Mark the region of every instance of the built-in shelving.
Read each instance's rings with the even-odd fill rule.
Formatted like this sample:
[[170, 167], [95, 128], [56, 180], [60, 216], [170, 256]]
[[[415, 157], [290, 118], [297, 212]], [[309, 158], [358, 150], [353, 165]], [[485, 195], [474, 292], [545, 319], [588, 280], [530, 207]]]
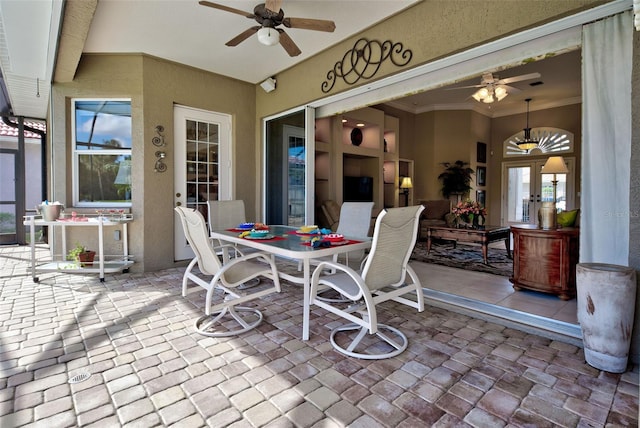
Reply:
[[[399, 206], [399, 171], [398, 166], [400, 137], [399, 132], [399, 119], [374, 108], [362, 108], [345, 114], [316, 120], [316, 155], [315, 174], [316, 196], [321, 202], [327, 199], [333, 199], [339, 202], [345, 202], [343, 183], [344, 177], [371, 177], [373, 181], [373, 191], [374, 213], [385, 207]], [[351, 141], [354, 129], [358, 129], [362, 135], [362, 140]]]

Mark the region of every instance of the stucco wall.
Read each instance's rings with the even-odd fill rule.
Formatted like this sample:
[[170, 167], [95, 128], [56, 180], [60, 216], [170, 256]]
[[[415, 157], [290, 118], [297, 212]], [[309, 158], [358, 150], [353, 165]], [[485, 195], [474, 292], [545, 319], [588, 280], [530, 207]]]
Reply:
[[[248, 216], [256, 211], [255, 143], [255, 91], [253, 85], [145, 55], [83, 55], [74, 82], [54, 85], [52, 96], [51, 142], [53, 150], [54, 168], [52, 199], [62, 201], [70, 210], [72, 201], [71, 186], [71, 137], [70, 100], [75, 97], [94, 98], [132, 98], [132, 211], [135, 221], [129, 226], [129, 248], [136, 261], [132, 271], [152, 271], [172, 266], [174, 262], [173, 231], [174, 216], [173, 163], [173, 105], [177, 104], [233, 115], [232, 143], [234, 147], [232, 157], [235, 188], [235, 197], [246, 201]], [[164, 173], [154, 173], [155, 153], [158, 148], [151, 143], [157, 124], [165, 127], [166, 146], [168, 170]], [[110, 234], [105, 238], [105, 248], [115, 255], [121, 250], [121, 240], [116, 242]], [[95, 237], [82, 237], [82, 241], [93, 246], [97, 245]], [[77, 236], [71, 236], [69, 242], [76, 242]], [[89, 212], [94, 210], [77, 210]]]
[[[96, 214], [93, 209], [77, 209], [72, 206], [72, 159], [71, 98], [131, 98], [132, 107], [132, 145], [134, 153], [142, 145], [143, 137], [142, 72], [142, 62], [140, 56], [126, 55], [113, 56], [95, 55], [81, 58], [73, 83], [57, 83], [52, 87], [48, 152], [52, 161], [49, 180], [49, 195], [51, 200], [59, 201], [65, 205], [67, 213], [74, 210], [80, 213]], [[135, 222], [129, 226], [129, 253], [138, 256], [143, 254], [143, 231], [141, 222]], [[88, 234], [80, 228], [70, 228], [67, 241], [70, 246], [79, 242], [93, 249], [97, 249], [97, 234], [93, 233]], [[117, 254], [122, 252], [122, 241], [114, 241], [112, 234], [104, 243], [106, 254]], [[132, 171], [135, 179], [141, 160], [134, 157]], [[141, 205], [141, 198], [134, 198], [132, 208], [134, 214]], [[131, 193], [142, 192], [135, 180]], [[53, 243], [55, 249], [60, 240], [57, 235]], [[143, 263], [136, 268], [143, 269]]]
[[[497, 196], [502, 194], [501, 183], [502, 165], [503, 161], [511, 161], [518, 160], [518, 158], [503, 158], [503, 142], [512, 135], [523, 129], [526, 125], [526, 114], [522, 113], [491, 119], [491, 136], [488, 149], [488, 177], [489, 193], [488, 197], [490, 218], [491, 224], [500, 224], [501, 200]], [[542, 110], [532, 110], [529, 114], [530, 127], [552, 127], [564, 129], [574, 134], [574, 152], [563, 154], [563, 156], [575, 158], [575, 189], [576, 193], [575, 206], [580, 207], [579, 193], [581, 189], [580, 183], [581, 169], [580, 161], [581, 155], [582, 130], [581, 126], [582, 107], [580, 103], [560, 107]], [[545, 154], [538, 154], [534, 152], [527, 159], [547, 158]]]
[[[636, 268], [636, 276], [637, 284], [640, 284], [640, 97], [636, 96], [637, 88], [640, 88], [640, 56], [634, 55], [633, 62], [632, 89], [632, 141], [630, 165], [630, 197], [629, 201], [630, 207], [629, 266]], [[640, 290], [636, 286], [636, 298], [635, 321], [631, 346], [631, 359], [637, 363], [640, 361]], [[640, 32], [634, 31], [634, 52], [640, 52]]]
[[[335, 45], [315, 56], [277, 75], [278, 89], [268, 94], [256, 85], [257, 117], [261, 118], [350, 89], [398, 72], [420, 65], [519, 31], [557, 19], [606, 2], [583, 0], [540, 0], [533, 2], [526, 0], [511, 1], [511, 7], [505, 8], [504, 0], [482, 1], [453, 1], [425, 0], [353, 37]], [[400, 68], [393, 65], [388, 61], [384, 62], [374, 78], [349, 85], [339, 79], [328, 95], [322, 92], [321, 85], [326, 79], [326, 75], [361, 36], [372, 40], [400, 42], [414, 53], [408, 66]]]
[[[143, 58], [144, 132], [144, 158], [143, 167], [144, 197], [138, 210], [144, 217], [144, 227], [145, 271], [151, 271], [164, 268], [173, 262], [173, 229], [168, 229], [167, 225], [173, 225], [175, 197], [173, 174], [175, 170], [172, 163], [175, 158], [173, 141], [174, 137], [173, 108], [174, 104], [232, 115], [232, 168], [235, 198], [244, 200], [248, 218], [255, 218], [257, 185], [255, 147], [254, 141], [255, 93], [253, 85], [193, 68], [147, 56]], [[155, 173], [154, 168], [156, 147], [151, 144], [156, 125], [163, 125], [165, 130], [168, 171], [164, 173]]]

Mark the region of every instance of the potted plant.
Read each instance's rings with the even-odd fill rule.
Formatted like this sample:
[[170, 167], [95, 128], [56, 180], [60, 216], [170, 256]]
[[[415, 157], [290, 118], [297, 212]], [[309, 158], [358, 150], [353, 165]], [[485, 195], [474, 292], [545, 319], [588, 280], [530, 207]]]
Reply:
[[458, 160], [453, 163], [447, 162], [442, 163], [446, 170], [437, 177], [442, 183], [441, 191], [444, 197], [448, 198], [452, 195], [463, 195], [468, 194], [472, 187], [471, 186], [472, 174], [474, 174], [474, 170], [468, 167], [469, 163]]
[[96, 253], [94, 251], [86, 249], [86, 247], [78, 243], [76, 243], [75, 247], [68, 251], [67, 256], [67, 260], [74, 261], [78, 266], [82, 267], [93, 264], [93, 261]]

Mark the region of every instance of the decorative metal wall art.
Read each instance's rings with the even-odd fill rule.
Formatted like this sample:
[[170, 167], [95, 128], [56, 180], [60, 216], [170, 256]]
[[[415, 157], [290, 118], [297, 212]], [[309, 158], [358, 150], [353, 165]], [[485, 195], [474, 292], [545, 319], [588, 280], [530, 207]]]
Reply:
[[155, 130], [158, 135], [159, 136], [154, 136], [152, 139], [152, 144], [158, 147], [165, 146], [164, 135], [162, 134], [164, 131], [164, 127], [161, 125], [156, 125]]
[[[154, 153], [157, 159], [154, 166], [154, 172], [159, 172], [161, 173], [167, 171], [167, 166], [164, 160], [166, 156], [166, 152], [162, 150], [159, 150]], [[157, 125], [155, 128], [155, 132], [159, 135], [152, 137], [152, 144], [157, 147], [163, 147], [166, 145], [163, 133], [165, 128], [161, 125]]]
[[159, 172], [161, 173], [166, 171], [167, 170], [167, 166], [164, 162], [165, 156], [166, 158], [166, 153], [162, 151], [157, 151], [156, 150], [155, 155], [157, 159], [155, 163], [154, 170], [154, 172]]
[[333, 89], [337, 78], [342, 78], [345, 83], [352, 85], [356, 83], [361, 79], [369, 79], [375, 76], [384, 61], [389, 60], [395, 65], [399, 67], [407, 65], [412, 60], [412, 51], [404, 48], [401, 42], [395, 43], [389, 40], [383, 42], [361, 38], [355, 43], [353, 48], [345, 53], [341, 61], [336, 62], [332, 70], [327, 73], [327, 80], [321, 84], [321, 88], [322, 92], [327, 93]]

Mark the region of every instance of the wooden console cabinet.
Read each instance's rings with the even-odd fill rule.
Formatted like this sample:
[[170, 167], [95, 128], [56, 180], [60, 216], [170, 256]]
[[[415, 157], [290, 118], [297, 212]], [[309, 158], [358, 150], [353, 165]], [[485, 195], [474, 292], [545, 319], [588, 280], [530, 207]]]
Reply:
[[568, 300], [574, 298], [576, 294], [576, 266], [578, 262], [579, 250], [579, 228], [563, 228], [552, 230], [543, 230], [534, 225], [519, 225], [510, 227], [513, 235], [513, 276], [510, 280], [515, 290], [526, 289], [555, 294], [562, 300]]

